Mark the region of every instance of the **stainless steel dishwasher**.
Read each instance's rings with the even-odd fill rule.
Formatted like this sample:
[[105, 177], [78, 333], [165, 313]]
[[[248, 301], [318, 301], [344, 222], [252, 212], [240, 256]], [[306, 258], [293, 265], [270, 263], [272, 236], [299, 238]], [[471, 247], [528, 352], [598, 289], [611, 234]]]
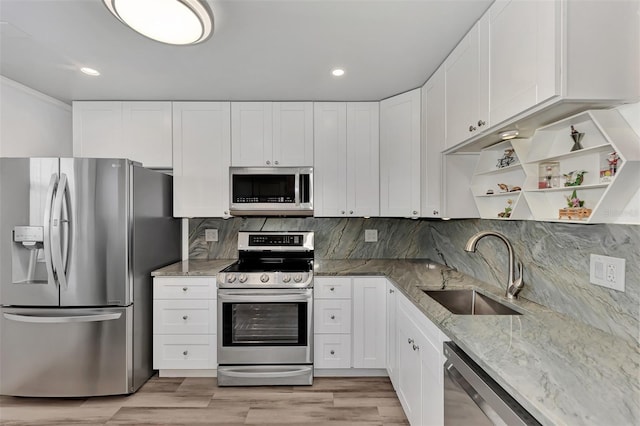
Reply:
[[541, 424], [458, 347], [453, 342], [444, 342], [444, 353], [447, 359], [444, 365], [444, 422], [445, 426], [524, 425], [539, 425]]

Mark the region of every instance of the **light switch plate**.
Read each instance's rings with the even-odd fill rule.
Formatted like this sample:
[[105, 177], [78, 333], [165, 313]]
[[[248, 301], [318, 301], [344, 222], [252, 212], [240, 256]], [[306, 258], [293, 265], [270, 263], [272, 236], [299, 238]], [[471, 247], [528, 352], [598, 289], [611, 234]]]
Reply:
[[365, 229], [365, 235], [364, 233], [365, 238], [365, 242], [377, 242], [378, 240], [378, 233], [377, 229]]
[[626, 263], [625, 259], [593, 254], [590, 254], [590, 283], [623, 292], [625, 291], [625, 269]]
[[218, 229], [205, 229], [205, 241], [208, 242], [217, 242], [218, 240]]

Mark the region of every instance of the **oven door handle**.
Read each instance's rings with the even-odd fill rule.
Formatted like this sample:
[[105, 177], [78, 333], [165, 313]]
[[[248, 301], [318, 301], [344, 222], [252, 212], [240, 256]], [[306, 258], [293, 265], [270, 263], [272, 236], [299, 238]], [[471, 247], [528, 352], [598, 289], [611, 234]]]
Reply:
[[252, 293], [225, 293], [219, 292], [218, 297], [219, 301], [227, 303], [240, 302], [252, 302], [256, 303], [279, 302], [307, 302], [311, 301], [311, 294], [301, 293], [283, 293], [279, 292], [276, 294]]

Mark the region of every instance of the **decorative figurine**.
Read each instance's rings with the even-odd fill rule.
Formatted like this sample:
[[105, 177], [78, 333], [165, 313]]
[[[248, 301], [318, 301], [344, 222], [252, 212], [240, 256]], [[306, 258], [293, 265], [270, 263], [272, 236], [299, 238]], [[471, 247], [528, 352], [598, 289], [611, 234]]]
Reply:
[[[576, 186], [580, 186], [583, 182], [584, 178], [584, 174], [588, 173], [587, 172], [586, 170], [581, 170], [579, 171], [573, 171], [566, 174], [564, 174], [566, 181], [564, 185], [566, 187]], [[575, 173], [575, 178], [574, 176]]]
[[571, 138], [573, 139], [574, 143], [573, 147], [571, 148], [571, 152], [579, 150], [583, 148], [581, 144], [581, 141], [585, 134], [579, 132], [575, 129], [573, 125], [571, 127]]
[[584, 200], [580, 200], [577, 195], [575, 188], [570, 196], [566, 197], [567, 203], [567, 207], [565, 208], [559, 209], [559, 219], [565, 218], [569, 220], [580, 220], [588, 218], [592, 212], [592, 209], [586, 208], [584, 206]]
[[496, 166], [498, 169], [506, 167], [511, 165], [515, 163], [516, 162], [516, 158], [514, 155], [515, 150], [513, 148], [509, 148], [504, 151], [504, 154], [502, 158], [498, 159], [498, 162]]
[[511, 204], [512, 206], [513, 201], [512, 199], [508, 199], [507, 202], [507, 208], [506, 206], [503, 212], [499, 212], [497, 216], [500, 218], [509, 218], [511, 214], [512, 210]]
[[619, 159], [620, 159], [616, 152], [611, 152], [613, 153], [610, 153], [607, 160], [609, 165], [610, 176], [614, 177], [617, 171], [617, 167]]
[[521, 191], [521, 187], [517, 186], [513, 186], [501, 183], [498, 183], [497, 185], [502, 193], [513, 192]]

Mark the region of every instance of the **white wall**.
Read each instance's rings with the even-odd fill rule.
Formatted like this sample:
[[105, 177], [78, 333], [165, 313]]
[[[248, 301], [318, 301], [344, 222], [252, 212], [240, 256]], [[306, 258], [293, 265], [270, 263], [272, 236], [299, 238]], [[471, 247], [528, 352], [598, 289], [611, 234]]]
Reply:
[[640, 101], [639, 103], [629, 104], [620, 106], [617, 108], [619, 111], [638, 135], [640, 136]]
[[27, 87], [7, 78], [0, 76], [0, 157], [25, 157], [42, 156], [47, 157], [72, 156], [72, 121], [71, 106]]

